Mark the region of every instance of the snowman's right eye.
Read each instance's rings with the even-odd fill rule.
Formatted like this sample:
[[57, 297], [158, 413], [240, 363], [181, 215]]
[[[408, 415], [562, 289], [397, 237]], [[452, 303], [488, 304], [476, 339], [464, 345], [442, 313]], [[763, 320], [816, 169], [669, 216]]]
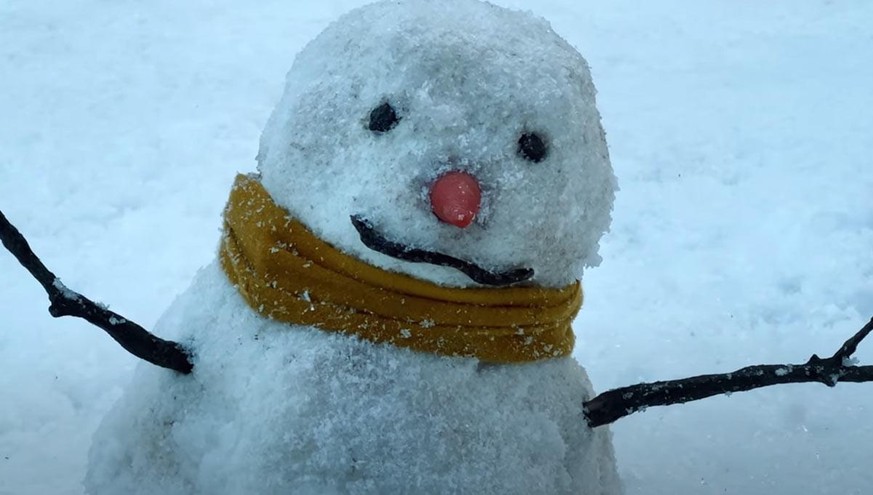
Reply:
[[384, 133], [394, 128], [398, 123], [400, 119], [397, 115], [393, 107], [387, 102], [385, 102], [375, 108], [370, 112], [368, 129], [377, 133]]

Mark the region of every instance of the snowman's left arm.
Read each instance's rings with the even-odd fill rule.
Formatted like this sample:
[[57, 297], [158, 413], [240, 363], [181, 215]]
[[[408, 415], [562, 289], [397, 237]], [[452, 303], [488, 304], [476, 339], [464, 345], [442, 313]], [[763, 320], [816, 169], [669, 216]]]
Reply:
[[609, 424], [621, 418], [650, 407], [690, 402], [721, 394], [745, 391], [778, 384], [818, 382], [833, 388], [838, 382], [873, 382], [873, 366], [853, 366], [850, 359], [860, 343], [873, 329], [873, 318], [865, 326], [843, 344], [835, 354], [825, 359], [814, 355], [804, 364], [758, 365], [743, 368], [730, 373], [703, 375], [681, 379], [638, 384], [607, 391], [585, 402], [583, 406], [587, 421], [592, 428]]
[[7, 219], [0, 210], [0, 240], [3, 244], [45, 289], [50, 300], [49, 312], [53, 317], [70, 316], [80, 317], [104, 330], [125, 349], [132, 354], [153, 364], [185, 374], [191, 373], [193, 367], [188, 351], [178, 343], [161, 339], [147, 331], [139, 325], [76, 292], [69, 289], [46, 267], [33, 251], [24, 237]]

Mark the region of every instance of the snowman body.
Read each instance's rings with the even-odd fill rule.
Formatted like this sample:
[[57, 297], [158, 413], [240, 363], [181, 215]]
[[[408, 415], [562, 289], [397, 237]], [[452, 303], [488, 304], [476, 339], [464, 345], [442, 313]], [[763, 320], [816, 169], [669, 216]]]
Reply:
[[[540, 19], [473, 0], [380, 2], [351, 12], [330, 26], [298, 55], [288, 76], [285, 93], [263, 132], [258, 179], [274, 201], [336, 249], [376, 267], [445, 287], [474, 288], [484, 284], [562, 287], [580, 278], [583, 267], [598, 264], [597, 242], [608, 226], [615, 185], [585, 60]], [[620, 494], [608, 429], [587, 427], [581, 404], [594, 394], [585, 372], [571, 356], [511, 364], [491, 363], [472, 357], [438, 355], [371, 341], [356, 335], [275, 321], [248, 304], [217, 261], [201, 270], [190, 287], [165, 313], [154, 332], [192, 348], [195, 371], [187, 377], [144, 364], [94, 437], [85, 485], [91, 494], [366, 494], [417, 493]], [[437, 253], [465, 265], [409, 261], [395, 251], [365, 243], [358, 219], [364, 219], [371, 233], [406, 252]], [[461, 176], [478, 191], [476, 201], [434, 193], [436, 183], [446, 176]], [[516, 281], [502, 276], [526, 272]]]
[[294, 328], [256, 316], [229, 284], [216, 263], [201, 270], [190, 290], [180, 297], [164, 316], [158, 330], [190, 336], [197, 351], [197, 372], [186, 378], [155, 367], [141, 366], [125, 396], [100, 426], [92, 447], [87, 485], [91, 493], [178, 494], [449, 494], [619, 494], [608, 429], [588, 429], [580, 405], [592, 392], [585, 372], [571, 357], [524, 365], [483, 365], [474, 359], [438, 357], [309, 328]]

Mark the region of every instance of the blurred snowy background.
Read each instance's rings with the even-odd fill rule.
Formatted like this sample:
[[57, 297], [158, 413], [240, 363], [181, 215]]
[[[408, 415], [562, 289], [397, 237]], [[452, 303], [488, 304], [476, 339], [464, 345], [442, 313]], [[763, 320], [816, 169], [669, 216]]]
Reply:
[[[496, 3], [536, 11], [586, 56], [592, 69], [620, 187], [612, 230], [603, 243], [604, 264], [586, 275], [586, 304], [577, 322], [577, 353], [599, 390], [638, 382], [730, 370], [752, 363], [804, 362], [812, 352], [830, 354], [873, 314], [873, 3], [862, 0], [690, 1], [507, 0]], [[149, 327], [212, 254], [218, 237], [219, 214], [236, 171], [253, 171], [259, 132], [277, 98], [294, 54], [336, 16], [364, 2], [344, 0], [314, 2], [214, 0], [208, 1], [3, 0], [0, 4], [0, 208], [23, 230], [45, 262], [70, 286]], [[873, 385], [812, 385], [784, 386], [639, 413], [613, 425], [618, 461], [629, 494], [867, 494], [873, 491]], [[137, 363], [99, 330], [79, 321], [50, 319], [43, 291], [5, 251], [0, 251], [0, 495], [79, 494], [91, 434]], [[864, 364], [873, 363], [873, 341], [856, 354]]]

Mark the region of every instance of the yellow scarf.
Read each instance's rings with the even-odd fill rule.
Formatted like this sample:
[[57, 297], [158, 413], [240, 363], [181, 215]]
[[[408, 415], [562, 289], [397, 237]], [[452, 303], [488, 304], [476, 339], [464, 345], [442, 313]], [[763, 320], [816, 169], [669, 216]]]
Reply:
[[385, 343], [440, 355], [474, 357], [492, 363], [519, 363], [564, 356], [571, 353], [574, 341], [571, 323], [582, 304], [581, 286], [578, 282], [561, 289], [526, 287], [490, 288], [449, 288], [371, 266], [343, 253], [320, 239], [276, 204], [256, 178], [238, 175], [224, 213], [224, 234], [220, 249], [220, 260], [225, 273], [251, 307], [265, 317], [292, 324], [313, 326], [326, 331], [336, 331], [378, 343]]

